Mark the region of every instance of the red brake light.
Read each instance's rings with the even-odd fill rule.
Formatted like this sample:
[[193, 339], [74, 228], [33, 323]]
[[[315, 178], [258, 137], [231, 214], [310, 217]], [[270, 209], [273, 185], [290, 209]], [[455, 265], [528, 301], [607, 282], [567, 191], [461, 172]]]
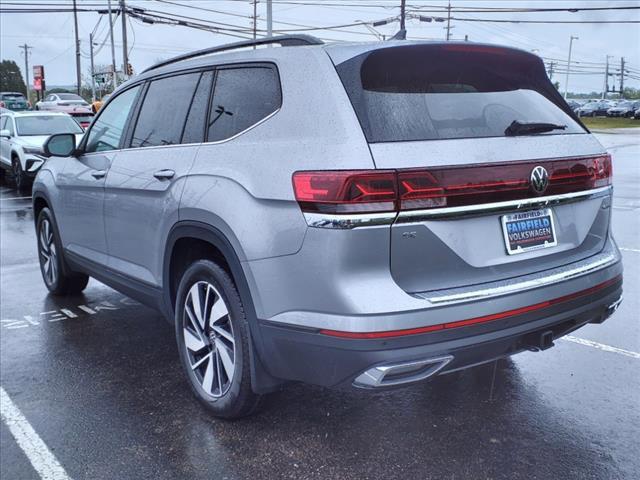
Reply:
[[310, 212], [339, 213], [350, 213], [354, 212], [365, 213], [392, 211], [396, 210], [396, 203], [397, 193], [395, 171], [373, 171], [336, 171], [296, 172], [293, 176], [293, 183], [296, 198], [303, 211]]
[[[367, 213], [454, 207], [523, 199], [583, 191], [601, 187], [611, 184], [612, 168], [611, 158], [609, 154], [595, 157], [473, 165], [450, 167], [435, 167], [426, 169], [296, 172], [293, 176], [295, 196], [303, 211], [308, 212], [341, 213]], [[538, 166], [543, 166], [548, 175], [548, 183], [542, 191], [534, 191], [531, 184], [532, 170]]]
[[4, 108], [5, 107], [5, 103], [4, 102], [0, 102], [0, 108]]

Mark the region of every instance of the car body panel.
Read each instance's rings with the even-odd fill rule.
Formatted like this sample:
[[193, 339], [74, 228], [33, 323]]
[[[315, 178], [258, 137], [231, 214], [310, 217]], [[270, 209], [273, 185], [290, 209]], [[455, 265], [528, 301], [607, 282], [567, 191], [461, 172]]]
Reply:
[[[162, 281], [164, 250], [164, 243], [172, 226], [180, 220], [178, 214], [180, 199], [185, 182], [185, 175], [189, 172], [199, 145], [177, 145], [170, 147], [152, 147], [121, 150], [112, 161], [106, 178], [105, 189], [104, 223], [109, 257], [108, 265], [111, 269], [152, 285], [161, 285]], [[154, 173], [168, 169], [174, 171], [175, 175], [169, 179], [154, 178]], [[120, 233], [127, 232], [126, 236]]]

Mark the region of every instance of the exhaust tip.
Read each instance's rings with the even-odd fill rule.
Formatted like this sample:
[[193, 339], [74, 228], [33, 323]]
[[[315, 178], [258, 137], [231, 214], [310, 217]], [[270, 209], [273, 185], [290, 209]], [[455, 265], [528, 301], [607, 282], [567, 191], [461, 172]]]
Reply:
[[450, 355], [440, 356], [440, 357], [379, 365], [370, 368], [354, 379], [353, 386], [360, 388], [380, 388], [390, 386], [396, 386], [420, 381], [434, 375], [449, 363], [454, 357]]

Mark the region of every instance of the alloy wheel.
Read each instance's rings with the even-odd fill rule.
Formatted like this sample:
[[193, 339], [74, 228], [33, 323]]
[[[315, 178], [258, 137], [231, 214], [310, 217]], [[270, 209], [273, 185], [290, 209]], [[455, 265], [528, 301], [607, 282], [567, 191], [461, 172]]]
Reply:
[[233, 327], [227, 306], [223, 298], [213, 285], [205, 281], [197, 281], [189, 290], [184, 302], [183, 323], [182, 327], [185, 347], [189, 365], [194, 375], [204, 391], [209, 395], [216, 398], [223, 396], [230, 388], [233, 380], [235, 369], [235, 340]]
[[53, 285], [56, 281], [58, 276], [58, 272], [57, 253], [52, 226], [49, 220], [45, 218], [41, 222], [39, 234], [39, 251], [41, 258], [42, 269], [46, 280], [49, 285]]

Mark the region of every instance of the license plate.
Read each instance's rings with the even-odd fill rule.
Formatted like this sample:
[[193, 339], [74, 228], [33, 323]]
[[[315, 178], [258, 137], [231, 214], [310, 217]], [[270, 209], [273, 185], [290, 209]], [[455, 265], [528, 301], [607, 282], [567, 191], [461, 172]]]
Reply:
[[515, 213], [502, 216], [502, 227], [507, 253], [511, 255], [522, 253], [533, 250], [556, 246], [557, 242], [554, 229], [553, 214], [551, 208], [539, 210]]

